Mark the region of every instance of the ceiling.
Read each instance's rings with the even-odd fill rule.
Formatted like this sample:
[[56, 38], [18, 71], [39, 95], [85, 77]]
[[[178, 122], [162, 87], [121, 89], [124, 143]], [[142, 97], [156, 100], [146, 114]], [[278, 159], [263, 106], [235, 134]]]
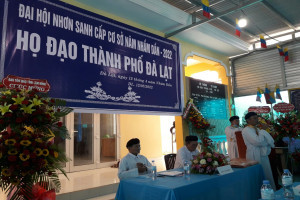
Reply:
[[[268, 35], [287, 30], [297, 31], [300, 25], [300, 13], [297, 8], [300, 8], [300, 0], [210, 0], [210, 8], [212, 15], [210, 20], [202, 16], [202, 11], [201, 0], [74, 0], [80, 3], [112, 14], [126, 19], [164, 33], [166, 37], [175, 37], [179, 39], [202, 47], [227, 56], [232, 56], [248, 52], [249, 46], [259, 39], [259, 34]], [[241, 37], [235, 36], [235, 18], [247, 18], [248, 24], [241, 32]]]

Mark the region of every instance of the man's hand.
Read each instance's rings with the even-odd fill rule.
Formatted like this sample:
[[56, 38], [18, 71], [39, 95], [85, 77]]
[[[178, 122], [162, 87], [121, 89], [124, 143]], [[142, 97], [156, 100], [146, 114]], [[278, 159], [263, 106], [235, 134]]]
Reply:
[[138, 171], [139, 173], [143, 173], [143, 172], [147, 171], [147, 168], [144, 164], [140, 163], [135, 164], [137, 165]]

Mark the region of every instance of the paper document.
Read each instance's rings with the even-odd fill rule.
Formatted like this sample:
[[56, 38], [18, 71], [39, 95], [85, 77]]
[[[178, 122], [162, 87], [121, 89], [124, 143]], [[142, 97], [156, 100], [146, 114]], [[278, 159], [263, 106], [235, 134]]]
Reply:
[[176, 176], [181, 175], [184, 173], [180, 171], [165, 171], [163, 172], [159, 172], [159, 175], [170, 176]]

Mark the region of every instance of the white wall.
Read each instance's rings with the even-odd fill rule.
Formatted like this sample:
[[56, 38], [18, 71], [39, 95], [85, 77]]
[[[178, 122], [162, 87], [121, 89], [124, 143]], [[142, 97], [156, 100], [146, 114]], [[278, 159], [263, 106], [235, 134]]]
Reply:
[[[171, 153], [172, 153], [172, 134], [170, 133], [170, 129], [173, 125], [174, 120], [175, 122], [175, 117], [173, 116], [160, 116], [161, 125], [161, 129], [162, 147], [162, 153], [165, 155]], [[177, 151], [175, 139], [175, 135], [174, 133], [173, 140], [174, 140], [173, 145], [173, 153], [176, 153]]]

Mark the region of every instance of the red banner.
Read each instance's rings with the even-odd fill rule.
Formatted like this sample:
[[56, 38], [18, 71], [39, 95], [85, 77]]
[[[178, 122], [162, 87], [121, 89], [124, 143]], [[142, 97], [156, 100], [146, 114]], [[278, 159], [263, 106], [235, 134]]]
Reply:
[[34, 79], [26, 78], [10, 75], [9, 75], [2, 80], [3, 84], [9, 89], [21, 89], [30, 90], [35, 89], [39, 91], [40, 92], [47, 92], [50, 90], [50, 86], [47, 80], [38, 79]]
[[271, 110], [269, 106], [252, 106], [248, 108], [248, 112], [254, 112], [259, 114], [262, 113], [269, 113]]
[[276, 112], [286, 113], [294, 110], [295, 106], [293, 104], [285, 103], [277, 103], [279, 104], [275, 104], [274, 107], [273, 107]]

